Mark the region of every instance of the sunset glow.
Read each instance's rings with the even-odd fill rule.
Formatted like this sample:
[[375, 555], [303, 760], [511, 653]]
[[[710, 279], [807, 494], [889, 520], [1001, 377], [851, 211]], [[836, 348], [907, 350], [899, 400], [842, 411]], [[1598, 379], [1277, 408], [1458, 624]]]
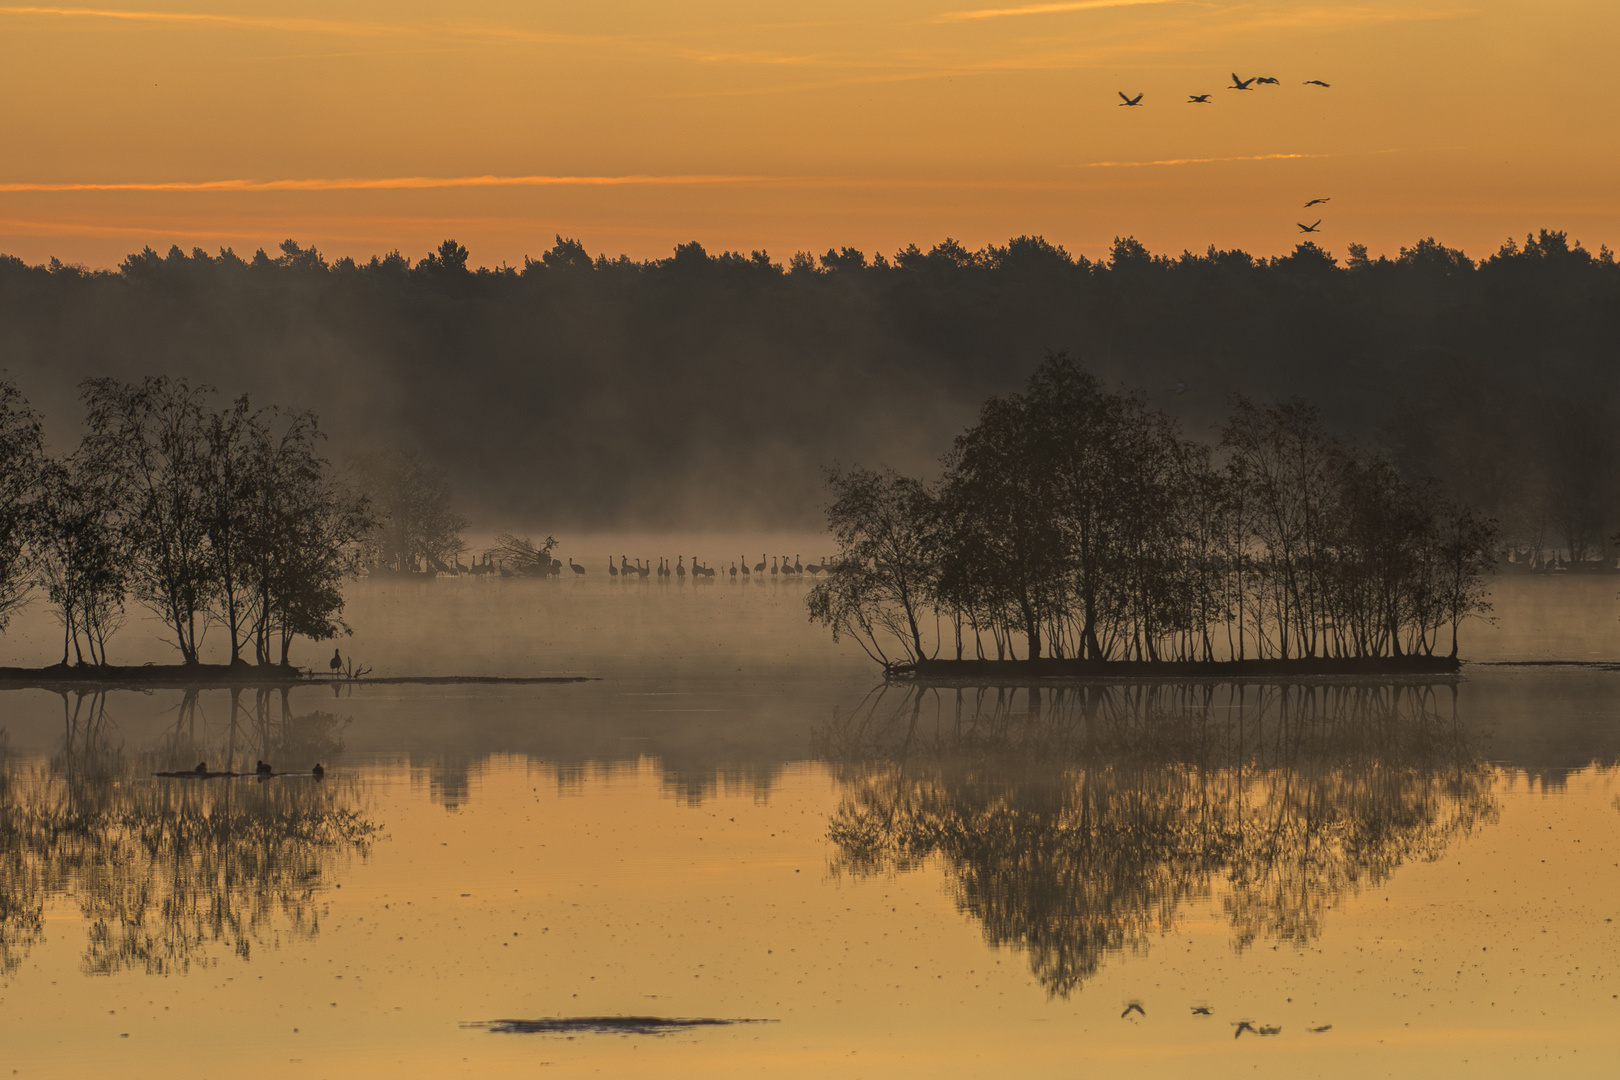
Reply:
[[[623, 0], [603, 4], [403, 3], [0, 6], [0, 126], [8, 149], [0, 169], [0, 252], [108, 267], [139, 246], [271, 247], [289, 235], [336, 255], [399, 250], [416, 257], [452, 234], [483, 264], [516, 263], [571, 235], [595, 251], [649, 258], [695, 238], [711, 250], [768, 250], [775, 259], [843, 244], [881, 253], [953, 236], [971, 248], [1033, 233], [1095, 258], [1118, 235], [1134, 234], [1154, 251], [1235, 247], [1272, 255], [1294, 246], [1296, 210], [1309, 198], [1333, 197], [1320, 243], [1341, 256], [1351, 241], [1392, 252], [1429, 234], [1478, 256], [1537, 227], [1564, 229], [1591, 249], [1616, 244], [1620, 151], [1610, 94], [1597, 75], [1616, 42], [1620, 11], [1598, 2], [1204, 3], [1152, 0], [975, 4], [960, 0], [836, 1], [811, 10], [734, 2], [670, 5]], [[1231, 90], [1234, 76], [1272, 75], [1278, 83]], [[1120, 108], [1119, 93], [1145, 94], [1141, 108]]]

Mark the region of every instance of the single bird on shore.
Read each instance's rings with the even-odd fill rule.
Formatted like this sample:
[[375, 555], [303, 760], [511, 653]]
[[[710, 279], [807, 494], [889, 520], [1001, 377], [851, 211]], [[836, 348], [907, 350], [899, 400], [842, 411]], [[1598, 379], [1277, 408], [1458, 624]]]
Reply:
[[199, 775], [206, 775], [208, 771], [205, 762], [199, 762], [194, 771]]
[[335, 673], [341, 670], [342, 664], [342, 659], [339, 650], [335, 648], [333, 656], [329, 663], [330, 670]]
[[1308, 226], [1301, 223], [1296, 223], [1303, 233], [1313, 233], [1317, 232], [1322, 220], [1318, 219], [1316, 222]]
[[1128, 97], [1122, 92], [1117, 92], [1122, 101], [1120, 107], [1140, 106], [1144, 93], [1138, 93], [1134, 98]]
[[324, 768], [320, 763], [316, 763], [311, 770], [311, 774], [317, 779], [322, 779], [325, 774]]
[[1188, 103], [1211, 103], [1211, 94], [1206, 93], [1202, 94], [1190, 95]]
[[273, 775], [273, 769], [271, 765], [261, 760], [256, 760], [255, 775], [264, 776]]

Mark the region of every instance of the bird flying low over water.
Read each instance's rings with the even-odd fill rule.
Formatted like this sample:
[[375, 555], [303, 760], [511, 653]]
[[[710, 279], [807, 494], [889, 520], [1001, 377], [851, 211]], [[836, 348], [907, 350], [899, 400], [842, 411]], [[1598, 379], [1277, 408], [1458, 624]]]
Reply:
[[1296, 223], [1303, 233], [1313, 233], [1317, 232], [1322, 220], [1318, 218], [1318, 221], [1308, 226], [1301, 223]]
[[1306, 208], [1330, 201], [1331, 197], [1324, 197], [1322, 198], [1314, 198], [1303, 205]]
[[1314, 85], [1327, 88], [1332, 84], [1316, 79], [1306, 80], [1301, 85]]
[[1118, 96], [1122, 99], [1121, 107], [1132, 106], [1139, 106], [1145, 93], [1138, 93], [1134, 98], [1128, 97], [1122, 92], [1118, 92]]
[[1211, 95], [1207, 93], [1203, 94], [1189, 95], [1189, 103], [1210, 103]]
[[1251, 78], [1247, 80], [1240, 79], [1235, 72], [1232, 75], [1232, 85], [1228, 87], [1229, 89], [1247, 90], [1251, 89], [1251, 84], [1255, 82], [1256, 78]]

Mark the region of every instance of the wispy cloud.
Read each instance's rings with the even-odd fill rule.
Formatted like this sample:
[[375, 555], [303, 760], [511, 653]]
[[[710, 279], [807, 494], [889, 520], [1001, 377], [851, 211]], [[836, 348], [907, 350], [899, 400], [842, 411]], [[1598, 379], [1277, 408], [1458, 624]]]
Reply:
[[1183, 2], [1183, 0], [1058, 0], [1053, 2], [1031, 4], [1012, 7], [963, 10], [942, 13], [929, 21], [943, 23], [1038, 15], [1056, 14], [1094, 10]]
[[433, 177], [325, 178], [267, 180], [229, 179], [203, 181], [111, 182], [0, 182], [0, 193], [145, 192], [205, 193], [210, 192], [281, 192], [391, 190], [417, 190], [496, 187], [730, 186], [771, 182], [781, 178], [744, 175], [656, 175], [636, 174], [616, 176], [548, 175]]
[[1282, 160], [1311, 159], [1338, 156], [1330, 154], [1282, 153], [1269, 154], [1194, 158], [1184, 158], [1138, 161], [1098, 161], [1073, 164], [1065, 167], [1076, 169], [1105, 168], [1126, 168], [1191, 165], [1196, 164]]

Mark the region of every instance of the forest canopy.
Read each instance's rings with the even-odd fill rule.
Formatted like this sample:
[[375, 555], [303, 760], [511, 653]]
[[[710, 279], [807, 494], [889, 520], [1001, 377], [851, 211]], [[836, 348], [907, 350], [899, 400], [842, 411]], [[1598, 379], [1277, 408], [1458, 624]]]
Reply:
[[974, 250], [950, 239], [881, 256], [847, 246], [821, 253], [711, 252], [693, 241], [661, 260], [610, 259], [569, 238], [519, 266], [482, 267], [454, 240], [425, 257], [335, 258], [289, 240], [276, 252], [140, 251], [109, 272], [0, 257], [0, 361], [54, 428], [77, 410], [77, 383], [101, 375], [133, 381], [151, 370], [234, 387], [322, 415], [338, 459], [407, 444], [456, 483], [457, 513], [501, 527], [807, 527], [817, 523], [820, 463], [836, 459], [887, 462], [903, 472], [920, 473], [987, 397], [1016, 390], [1039, 355], [1065, 349], [1100, 377], [1139, 388], [1193, 438], [1216, 442], [1234, 392], [1258, 401], [1305, 397], [1353, 445], [1383, 449], [1407, 479], [1437, 476], [1463, 501], [1495, 519], [1528, 559], [1556, 550], [1573, 559], [1604, 557], [1620, 524], [1620, 365], [1620, 271], [1606, 248], [1591, 253], [1561, 231], [1544, 231], [1471, 256], [1428, 238], [1383, 257], [1354, 244], [1336, 254], [1309, 242], [1276, 259], [1228, 249], [1156, 255], [1128, 236], [1095, 261], [1029, 235]]

